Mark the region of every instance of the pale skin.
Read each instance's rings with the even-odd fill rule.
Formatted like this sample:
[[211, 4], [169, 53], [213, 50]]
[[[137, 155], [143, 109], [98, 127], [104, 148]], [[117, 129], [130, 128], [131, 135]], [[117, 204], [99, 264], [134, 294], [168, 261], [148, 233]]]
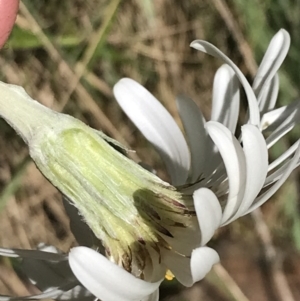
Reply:
[[2, 48], [6, 42], [11, 32], [15, 22], [19, 6], [19, 0], [0, 0], [0, 48]]

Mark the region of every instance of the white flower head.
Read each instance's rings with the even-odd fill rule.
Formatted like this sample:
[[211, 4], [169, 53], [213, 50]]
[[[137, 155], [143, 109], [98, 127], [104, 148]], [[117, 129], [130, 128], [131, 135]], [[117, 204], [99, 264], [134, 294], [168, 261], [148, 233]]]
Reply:
[[[29, 146], [31, 156], [45, 176], [75, 205], [75, 209], [66, 204], [66, 209], [70, 217], [71, 227], [77, 240], [84, 245], [72, 249], [69, 255], [40, 251], [0, 250], [1, 255], [15, 256], [42, 261], [39, 271], [43, 274], [50, 267], [57, 271], [68, 261], [70, 268], [64, 276], [60, 278], [61, 284], [49, 286], [36, 282], [42, 293], [26, 299], [50, 297], [58, 299], [91, 298], [84, 288], [103, 301], [158, 301], [158, 288], [168, 269], [184, 285], [189, 286], [203, 278], [219, 258], [218, 254], [206, 245], [213, 235], [216, 229], [253, 210], [262, 204], [274, 194], [298, 164], [300, 152], [298, 142], [271, 164], [268, 159], [268, 149], [292, 128], [298, 120], [298, 102], [281, 109], [274, 109], [278, 91], [278, 79], [276, 73], [289, 48], [289, 35], [282, 29], [272, 40], [260, 67], [252, 88], [235, 64], [214, 46], [204, 41], [193, 41], [192, 47], [222, 59], [226, 63], [215, 74], [211, 120], [207, 122], [193, 100], [182, 96], [176, 100], [187, 137], [187, 142], [175, 121], [158, 100], [143, 87], [131, 79], [123, 79], [114, 86], [114, 93], [119, 104], [148, 140], [154, 145], [164, 161], [171, 178], [171, 185], [163, 181], [130, 160], [109, 145], [117, 143], [69, 116], [52, 111], [35, 102], [20, 88], [0, 83], [0, 114], [22, 137]], [[248, 101], [248, 116], [241, 128], [241, 137], [235, 136], [239, 112], [239, 82], [243, 85]], [[102, 242], [104, 249], [102, 253], [95, 247], [95, 237]], [[29, 280], [40, 279], [33, 274]], [[0, 297], [0, 301], [11, 299], [8, 297]], [[58, 262], [57, 266], [48, 262]], [[82, 223], [82, 217], [88, 226]]]

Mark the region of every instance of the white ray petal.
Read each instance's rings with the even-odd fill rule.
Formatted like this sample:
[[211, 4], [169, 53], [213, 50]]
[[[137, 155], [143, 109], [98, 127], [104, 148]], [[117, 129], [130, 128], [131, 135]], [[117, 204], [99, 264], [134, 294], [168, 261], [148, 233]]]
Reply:
[[[52, 246], [42, 244], [38, 244], [39, 251], [31, 250], [22, 250], [22, 254], [27, 256], [22, 257], [22, 261], [19, 267], [22, 271], [24, 275], [26, 275], [32, 284], [36, 286], [39, 290], [43, 292], [42, 294], [30, 296], [31, 299], [43, 299], [52, 297], [58, 300], [73, 300], [92, 301], [94, 298], [86, 289], [81, 286], [73, 274], [69, 266], [66, 256], [62, 255], [64, 260], [57, 260], [56, 256], [54, 257], [49, 254], [58, 254], [60, 257], [59, 250]], [[14, 254], [10, 248], [6, 253], [10, 255]], [[22, 297], [21, 300], [26, 299], [29, 297]]]
[[288, 159], [284, 164], [274, 171], [269, 175], [267, 177], [264, 186], [269, 186], [281, 178], [282, 174], [284, 174], [287, 169], [289, 168], [289, 164], [291, 160], [292, 159]]
[[24, 258], [21, 264], [21, 268], [25, 273], [32, 281], [34, 283], [43, 291], [50, 287], [58, 287], [62, 283], [67, 280], [73, 279], [71, 280], [75, 281], [76, 279], [70, 269], [67, 261], [60, 262], [56, 262]]
[[205, 245], [211, 239], [214, 234], [215, 230], [220, 226], [222, 217], [222, 210], [219, 201], [215, 195], [212, 191], [206, 188], [201, 188], [194, 192], [193, 196], [195, 209], [196, 211], [199, 224], [201, 232], [201, 245]]
[[62, 254], [58, 254], [50, 252], [43, 251], [37, 250], [28, 250], [18, 249], [0, 248], [0, 255], [2, 256], [20, 258], [30, 258], [38, 260], [45, 260], [57, 262], [63, 261], [67, 260], [67, 256]]
[[[282, 173], [283, 175], [289, 167], [290, 161], [294, 158], [288, 158], [285, 163], [267, 176], [264, 186], [268, 186], [280, 179], [282, 177]], [[299, 141], [297, 141], [287, 152], [291, 155], [289, 156], [293, 155], [298, 148], [299, 146]], [[295, 169], [299, 164], [300, 162], [299, 162], [295, 165]], [[291, 148], [291, 152], [290, 150]]]
[[225, 64], [224, 63], [217, 71], [215, 75], [213, 87], [213, 95], [212, 104], [211, 121], [217, 121], [221, 123], [231, 130], [232, 133], [234, 133], [237, 125], [239, 110], [239, 95], [239, 86], [238, 81], [232, 68]]
[[277, 74], [275, 74], [275, 75], [271, 80], [269, 84], [265, 84], [264, 91], [262, 91], [258, 100], [259, 106], [259, 108], [261, 115], [266, 113], [267, 112], [274, 109], [277, 99], [279, 91], [279, 79]]
[[300, 100], [299, 102], [298, 100], [286, 106], [285, 106], [283, 110], [275, 111], [280, 114], [275, 121], [271, 124], [270, 124], [266, 130], [267, 132], [271, 132], [270, 136], [266, 139], [269, 148], [273, 145], [282, 137], [291, 130], [292, 130], [294, 126], [298, 123], [299, 123], [300, 117]]
[[269, 148], [270, 148], [279, 140], [289, 132], [293, 129], [294, 125], [294, 123], [288, 122], [286, 123], [281, 125], [278, 129], [279, 130], [274, 131], [266, 140], [268, 147]]
[[211, 121], [206, 124], [206, 126], [209, 134], [219, 150], [224, 162], [228, 178], [229, 186], [228, 200], [223, 213], [222, 223], [226, 221], [235, 214], [240, 205], [242, 198], [244, 194], [246, 178], [246, 165], [245, 156], [241, 147], [239, 143], [232, 133], [228, 129], [222, 125], [216, 122]]
[[160, 285], [160, 281], [155, 283], [151, 283], [138, 279], [117, 265], [109, 261], [106, 257], [87, 247], [75, 247], [70, 251], [69, 258], [69, 264], [74, 274], [77, 278], [90, 292], [103, 301], [113, 301], [117, 300], [122, 301], [138, 301], [152, 294], [158, 287]]
[[[299, 159], [300, 155], [300, 146], [295, 153], [293, 157], [289, 162], [288, 165], [285, 169], [278, 181], [272, 186], [264, 193], [256, 199], [255, 203], [253, 204], [245, 214], [247, 214], [260, 206], [264, 203], [273, 195], [274, 195], [286, 180], [298, 164]], [[299, 139], [298, 142], [300, 141]]]
[[204, 170], [205, 161], [207, 157], [206, 155], [208, 142], [208, 135], [206, 130], [204, 126], [205, 120], [200, 110], [194, 101], [187, 97], [183, 95], [178, 96], [176, 100], [179, 113], [182, 120], [187, 137], [189, 142], [191, 153], [191, 166], [190, 177], [192, 183], [196, 181]]
[[196, 249], [192, 251], [191, 258], [185, 257], [179, 254], [168, 251], [169, 252], [163, 252], [163, 260], [179, 282], [185, 286], [190, 287], [196, 282], [204, 278], [206, 274], [210, 271], [213, 265], [219, 261], [219, 257], [215, 250], [205, 246]]
[[211, 270], [213, 265], [219, 262], [220, 260], [218, 253], [213, 249], [208, 247], [201, 247], [196, 249], [192, 252], [191, 263], [191, 267], [193, 282], [195, 282], [199, 281], [205, 277], [207, 273]]
[[278, 70], [286, 56], [290, 46], [290, 37], [287, 31], [281, 29], [272, 39], [265, 54], [261, 63], [259, 67], [253, 83], [253, 88], [257, 96], [262, 92], [265, 86], [274, 76]]
[[[53, 288], [48, 291], [39, 294], [27, 296], [18, 297], [14, 297], [2, 295], [0, 295], [0, 301], [8, 301], [12, 300], [16, 301], [33, 300], [43, 300], [47, 299], [64, 300], [69, 300], [71, 301], [76, 299], [77, 298], [67, 299], [64, 298], [68, 296], [64, 294], [70, 290], [74, 289], [78, 282], [76, 280], [75, 282], [71, 282], [64, 284], [59, 287]], [[80, 301], [89, 301], [93, 300], [94, 297], [87, 296], [89, 297], [85, 298], [80, 298]]]
[[172, 180], [172, 185], [180, 185], [184, 184], [187, 178], [190, 167], [190, 155], [188, 147], [183, 135], [173, 118], [156, 98], [146, 89], [132, 79], [124, 78], [119, 81], [114, 87], [113, 91], [117, 101], [123, 110], [142, 133], [156, 148], [165, 163]]
[[226, 63], [233, 69], [241, 83], [245, 91], [247, 98], [249, 110], [250, 123], [254, 125], [259, 126], [260, 122], [260, 115], [257, 100], [255, 95], [250, 85], [245, 77], [238, 67], [224, 54], [217, 48], [213, 45], [205, 41], [201, 40], [196, 40], [191, 43], [190, 46], [198, 50], [211, 55], [218, 58], [222, 59]]
[[93, 295], [81, 285], [78, 285], [73, 288], [73, 289], [66, 291], [58, 298], [56, 298], [56, 300], [60, 301], [96, 301], [96, 297]]
[[266, 113], [262, 116], [261, 121], [260, 129], [263, 130], [267, 130], [268, 132], [268, 127], [273, 123], [283, 114], [286, 109], [286, 106], [284, 106], [270, 111]]
[[269, 163], [268, 172], [270, 172], [271, 171], [283, 162], [290, 156], [294, 153], [299, 146], [299, 141], [298, 141], [295, 143], [287, 150], [282, 154], [275, 160], [270, 164]]
[[226, 222], [226, 224], [236, 219], [244, 214], [249, 208], [254, 201], [258, 194], [261, 190], [265, 182], [268, 170], [268, 152], [266, 143], [264, 138], [260, 131], [257, 127], [250, 125], [244, 125], [242, 128], [242, 134], [243, 150], [245, 154], [246, 162], [246, 185], [243, 199], [237, 212], [232, 218]]

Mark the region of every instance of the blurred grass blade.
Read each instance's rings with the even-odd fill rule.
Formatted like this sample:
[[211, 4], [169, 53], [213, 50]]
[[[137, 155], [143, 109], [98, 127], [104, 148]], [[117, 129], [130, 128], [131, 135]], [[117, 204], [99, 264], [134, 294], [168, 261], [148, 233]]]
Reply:
[[0, 196], [0, 213], [4, 208], [9, 198], [17, 192], [21, 184], [23, 176], [29, 163], [31, 162], [30, 156], [26, 156], [16, 169], [16, 171], [13, 175], [10, 181], [4, 188]]
[[105, 19], [104, 19], [102, 24], [97, 31], [94, 32], [89, 39], [89, 43], [86, 50], [85, 51], [83, 58], [75, 67], [76, 74], [78, 72], [78, 68], [83, 69], [89, 65], [93, 60], [96, 56], [98, 51], [105, 42], [110, 28], [113, 23], [114, 18], [119, 7], [121, 0], [113, 0], [107, 8], [105, 14]]
[[[21, 49], [25, 50], [43, 47], [43, 43], [31, 32], [23, 29], [16, 26], [12, 32], [8, 44], [10, 49], [11, 48], [15, 50], [20, 49]], [[84, 40], [84, 38], [79, 36], [65, 35], [66, 36], [62, 36], [54, 37], [48, 36], [51, 41], [57, 45], [61, 47], [74, 47], [80, 43]]]

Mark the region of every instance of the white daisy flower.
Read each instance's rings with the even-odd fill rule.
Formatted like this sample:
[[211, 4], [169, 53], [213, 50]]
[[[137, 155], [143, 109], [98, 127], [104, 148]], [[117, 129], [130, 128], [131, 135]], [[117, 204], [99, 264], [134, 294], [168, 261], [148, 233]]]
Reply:
[[[36, 284], [44, 294], [52, 287], [51, 296], [68, 298], [65, 292], [82, 292], [82, 286], [78, 285], [78, 280], [91, 294], [104, 301], [121, 300], [125, 301], [158, 300], [158, 287], [163, 279], [173, 274], [182, 284], [189, 286], [203, 278], [220, 256], [212, 249], [205, 246], [217, 228], [249, 212], [259, 206], [274, 194], [297, 165], [299, 160], [299, 141], [271, 164], [268, 160], [268, 148], [289, 131], [298, 119], [297, 104], [274, 110], [278, 87], [276, 73], [285, 56], [289, 46], [289, 36], [283, 29], [272, 39], [252, 88], [238, 68], [214, 46], [204, 41], [194, 41], [191, 46], [225, 60], [226, 64], [219, 69], [215, 78], [211, 121], [206, 122], [198, 107], [189, 98], [181, 97], [177, 101], [179, 110], [188, 139], [189, 146], [175, 121], [159, 102], [142, 86], [130, 79], [122, 79], [114, 88], [115, 95], [122, 108], [162, 156], [172, 181], [171, 186], [128, 159], [109, 145], [117, 143], [69, 116], [54, 112], [33, 101], [20, 87], [0, 83], [0, 114], [22, 137], [29, 147], [31, 156], [44, 174], [70, 201], [78, 210], [81, 216], [71, 206], [66, 207], [71, 220], [71, 226], [77, 240], [84, 245], [72, 249], [69, 255], [55, 254], [57, 261], [68, 261], [71, 270], [61, 279], [60, 286]], [[237, 78], [241, 83], [246, 93], [249, 106], [249, 117], [242, 126], [240, 138], [234, 136], [239, 112], [239, 93]], [[43, 251], [26, 251], [1, 249], [1, 255], [16, 254], [22, 257], [48, 262], [54, 261], [53, 254]], [[100, 239], [105, 251], [100, 252], [97, 248]], [[81, 222], [82, 217], [88, 226]], [[41, 268], [40, 273], [48, 269]], [[10, 300], [3, 296], [1, 300]]]

